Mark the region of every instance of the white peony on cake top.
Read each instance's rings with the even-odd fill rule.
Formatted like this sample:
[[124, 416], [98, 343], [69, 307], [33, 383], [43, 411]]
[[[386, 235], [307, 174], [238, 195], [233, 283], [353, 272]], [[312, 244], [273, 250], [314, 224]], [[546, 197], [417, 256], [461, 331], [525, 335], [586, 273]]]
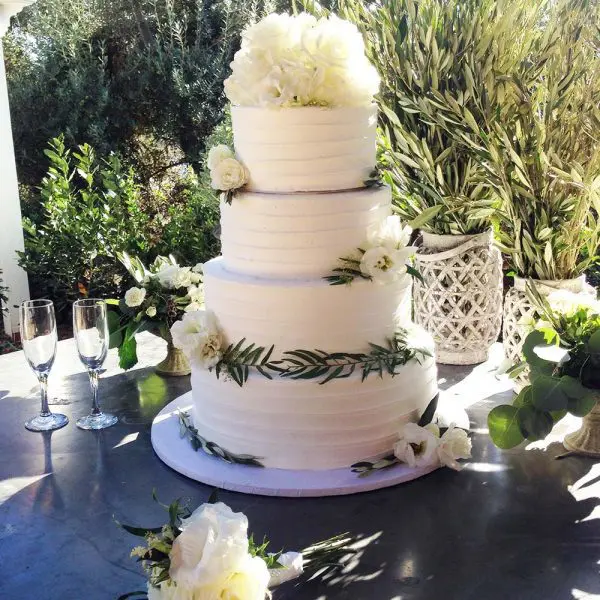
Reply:
[[243, 31], [241, 47], [231, 64], [232, 74], [225, 82], [225, 93], [233, 105], [242, 106], [267, 107], [318, 106], [333, 107], [364, 107], [370, 105], [379, 87], [379, 77], [376, 70], [366, 57], [363, 39], [356, 26], [333, 15], [319, 19], [305, 13], [295, 16], [273, 13]]

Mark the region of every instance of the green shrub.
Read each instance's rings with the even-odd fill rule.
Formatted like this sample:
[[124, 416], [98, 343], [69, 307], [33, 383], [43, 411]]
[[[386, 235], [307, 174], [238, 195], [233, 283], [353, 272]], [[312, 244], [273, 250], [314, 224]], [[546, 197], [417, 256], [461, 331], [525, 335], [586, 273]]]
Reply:
[[146, 234], [149, 217], [140, 208], [140, 191], [132, 170], [124, 168], [119, 158], [114, 154], [103, 160], [97, 159], [93, 148], [87, 144], [80, 145], [75, 153], [66, 148], [63, 137], [52, 139], [45, 153], [50, 161], [50, 168], [42, 181], [40, 196], [42, 209], [35, 219], [24, 217], [25, 250], [20, 256], [20, 264], [30, 275], [34, 295], [51, 297], [60, 313], [69, 302], [83, 295], [111, 295], [117, 292], [122, 269], [116, 267], [115, 251], [123, 251], [144, 255], [151, 249]]

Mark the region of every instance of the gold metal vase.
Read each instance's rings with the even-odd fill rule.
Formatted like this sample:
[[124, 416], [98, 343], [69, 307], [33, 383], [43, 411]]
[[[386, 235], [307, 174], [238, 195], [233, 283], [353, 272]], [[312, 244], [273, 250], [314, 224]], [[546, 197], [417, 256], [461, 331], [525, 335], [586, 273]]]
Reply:
[[598, 401], [590, 413], [584, 417], [581, 428], [576, 432], [566, 435], [564, 439], [563, 444], [567, 450], [580, 454], [595, 457], [600, 457], [600, 393], [597, 395]]
[[170, 334], [166, 336], [161, 336], [167, 343], [167, 357], [155, 367], [156, 372], [165, 376], [185, 376], [191, 374], [191, 368], [188, 360], [182, 351], [174, 346]]

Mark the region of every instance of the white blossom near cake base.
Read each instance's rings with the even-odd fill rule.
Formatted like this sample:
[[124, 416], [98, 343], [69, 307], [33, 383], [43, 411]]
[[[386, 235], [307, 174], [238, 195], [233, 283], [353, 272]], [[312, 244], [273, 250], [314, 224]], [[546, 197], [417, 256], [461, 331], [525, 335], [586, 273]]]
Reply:
[[472, 443], [465, 430], [457, 428], [453, 422], [439, 440], [437, 448], [437, 455], [441, 465], [457, 470], [462, 470], [462, 465], [457, 461], [460, 459], [466, 459], [471, 457], [471, 453]]
[[187, 293], [190, 299], [190, 302], [200, 304], [200, 305], [204, 304], [204, 290], [203, 286], [192, 285], [188, 288]]
[[129, 307], [135, 307], [140, 306], [143, 302], [146, 296], [146, 289], [136, 287], [132, 287], [126, 291], [124, 298], [125, 304]]
[[215, 366], [222, 357], [223, 335], [216, 316], [213, 311], [200, 309], [186, 313], [180, 321], [175, 322], [171, 328], [171, 334], [174, 346], [183, 351], [187, 358], [201, 368], [209, 369]]
[[437, 465], [439, 461], [436, 451], [438, 446], [438, 438], [433, 431], [413, 423], [406, 423], [399, 433], [399, 439], [394, 446], [393, 451], [395, 457], [400, 461], [407, 464], [410, 468], [421, 467], [427, 467]]

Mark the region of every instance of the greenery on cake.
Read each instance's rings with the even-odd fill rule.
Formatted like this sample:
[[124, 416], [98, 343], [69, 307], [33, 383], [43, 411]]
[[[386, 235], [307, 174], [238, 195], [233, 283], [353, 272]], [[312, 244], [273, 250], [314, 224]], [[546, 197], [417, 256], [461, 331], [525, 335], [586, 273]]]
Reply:
[[183, 351], [193, 365], [215, 372], [218, 379], [222, 375], [230, 378], [241, 387], [248, 379], [251, 373], [255, 372], [269, 379], [276, 377], [293, 379], [316, 380], [322, 385], [334, 379], [347, 378], [356, 372], [362, 373], [362, 381], [373, 375], [382, 377], [385, 373], [393, 376], [399, 373], [398, 369], [414, 359], [418, 360], [432, 355], [426, 343], [421, 343], [409, 330], [399, 329], [384, 345], [369, 343], [369, 351], [356, 353], [342, 352], [329, 353], [318, 349], [298, 349], [283, 352], [282, 358], [275, 360], [270, 359], [275, 347], [260, 346], [249, 342], [244, 338], [234, 343], [227, 344], [215, 314], [209, 310], [201, 310], [188, 313], [171, 328], [173, 344]]
[[295, 15], [274, 13], [243, 30], [241, 46], [231, 65], [232, 74], [224, 83], [226, 95], [232, 104], [242, 106], [273, 107], [316, 106], [335, 107], [348, 106], [357, 107], [370, 105], [379, 87], [379, 75], [366, 57], [363, 39], [355, 25], [334, 15], [318, 19], [306, 13]]
[[185, 438], [189, 440], [193, 450], [196, 451], [200, 449], [207, 454], [221, 459], [232, 464], [242, 464], [247, 466], [262, 467], [264, 466], [258, 457], [245, 454], [236, 454], [226, 450], [214, 442], [209, 441], [199, 434], [198, 430], [194, 426], [190, 416], [187, 412], [179, 411], [180, 438]]
[[331, 275], [323, 278], [332, 285], [350, 284], [356, 277], [383, 284], [396, 281], [407, 273], [414, 276], [420, 277], [418, 271], [408, 263], [415, 252], [415, 248], [408, 245], [411, 239], [412, 229], [407, 225], [403, 225], [398, 216], [390, 216], [378, 226], [367, 232], [367, 241], [351, 255], [339, 259], [339, 266], [333, 269]]

